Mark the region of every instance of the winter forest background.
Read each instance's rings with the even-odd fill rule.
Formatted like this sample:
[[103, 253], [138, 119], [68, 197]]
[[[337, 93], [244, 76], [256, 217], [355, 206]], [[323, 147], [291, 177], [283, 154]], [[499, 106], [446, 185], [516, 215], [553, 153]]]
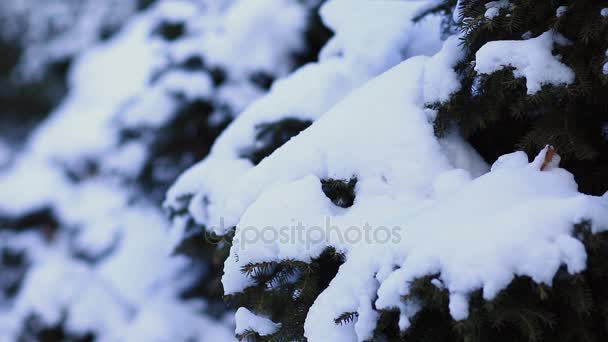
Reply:
[[0, 342], [25, 341], [317, 341], [599, 342], [608, 341], [608, 0], [4, 0], [0, 2]]

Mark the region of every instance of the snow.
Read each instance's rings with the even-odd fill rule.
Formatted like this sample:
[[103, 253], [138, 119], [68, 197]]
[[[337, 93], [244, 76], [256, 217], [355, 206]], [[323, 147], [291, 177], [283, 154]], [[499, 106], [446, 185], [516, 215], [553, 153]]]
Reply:
[[[323, 60], [339, 55], [343, 56], [353, 64], [357, 64], [368, 67], [370, 72], [377, 74], [386, 70], [386, 65], [394, 65], [404, 59], [403, 47], [407, 48], [406, 55], [411, 56], [422, 54], [431, 54], [439, 48], [437, 28], [430, 25], [437, 24], [436, 18], [432, 18], [421, 25], [414, 25], [407, 19], [412, 17], [421, 8], [421, 3], [411, 4], [389, 1], [358, 1], [354, 3], [348, 0], [334, 0], [326, 3], [321, 9], [320, 13], [325, 23], [333, 30], [335, 34], [322, 50], [320, 57]], [[366, 20], [369, 16], [382, 17], [383, 21]], [[416, 39], [423, 34], [428, 35], [427, 39]], [[403, 34], [404, 30], [409, 34]]]
[[461, 49], [459, 37], [453, 36], [445, 40], [440, 52], [433, 56], [425, 65], [423, 84], [424, 89], [423, 91], [425, 103], [444, 102], [448, 100], [450, 95], [460, 89], [460, 83], [454, 67], [464, 58], [464, 51]]
[[53, 63], [63, 61], [74, 57], [99, 41], [101, 35], [115, 30], [121, 27], [127, 19], [137, 11], [137, 0], [86, 0], [78, 1], [62, 0], [46, 2], [42, 4], [35, 0], [20, 0], [18, 1], [3, 1], [0, 5], [0, 35], [7, 39], [17, 39], [24, 50], [18, 69], [18, 75], [27, 78], [36, 78], [42, 75], [46, 68]]
[[220, 324], [197, 313], [199, 310], [194, 303], [190, 305], [176, 305], [175, 300], [169, 296], [161, 295], [147, 303], [142, 310], [137, 313], [125, 334], [123, 340], [137, 342], [160, 342], [183, 341], [195, 340], [196, 341], [236, 341], [232, 331], [226, 329], [225, 324]]
[[[147, 84], [151, 71], [160, 58], [149, 36], [153, 23], [150, 19], [150, 14], [146, 13], [130, 23], [121, 34], [114, 39], [89, 50], [75, 62], [74, 69], [69, 76], [69, 83], [71, 90], [67, 98], [46, 122], [42, 123], [34, 133], [28, 144], [30, 158], [49, 156], [68, 162], [87, 156], [95, 155], [108, 148], [113, 142], [113, 132], [110, 124], [116, 109], [126, 100], [135, 95]], [[100, 70], [106, 70], [110, 65], [113, 72], [100, 72]], [[65, 138], [66, 128], [69, 133], [69, 139]], [[130, 75], [126, 79], [120, 75]]]
[[487, 43], [477, 51], [475, 69], [479, 74], [489, 74], [507, 67], [513, 67], [514, 77], [525, 77], [528, 94], [532, 95], [539, 91], [543, 85], [549, 84], [556, 85], [570, 84], [574, 82], [575, 74], [569, 67], [560, 62], [559, 58], [551, 53], [554, 43], [560, 40], [554, 32], [548, 31], [537, 37], [521, 41], [494, 41]]
[[253, 331], [257, 333], [261, 336], [266, 336], [271, 335], [277, 331], [280, 327], [280, 324], [275, 323], [267, 318], [260, 316], [254, 314], [245, 308], [240, 307], [235, 314], [236, 326], [235, 334], [240, 335], [250, 331]]
[[[357, 1], [355, 8], [351, 2], [343, 0], [333, 0], [325, 3], [321, 9], [321, 14], [326, 25], [334, 30], [334, 35], [320, 53], [320, 62], [307, 64], [289, 76], [276, 82], [269, 93], [248, 107], [222, 134], [215, 143], [209, 156], [182, 176], [168, 192], [165, 206], [177, 211], [187, 208], [196, 221], [223, 235], [235, 222], [226, 219], [221, 212], [226, 191], [237, 178], [253, 167], [249, 161], [240, 157], [240, 152], [255, 144], [256, 126], [261, 123], [274, 122], [284, 118], [297, 118], [303, 120], [316, 120], [347, 95], [368, 80], [406, 58], [413, 55], [435, 53], [439, 48], [439, 27], [437, 18], [430, 18], [418, 24], [412, 24], [409, 20], [423, 3], [380, 1]], [[383, 17], [382, 23], [364, 19], [371, 12]], [[425, 43], [416, 38], [422, 35], [426, 36]], [[377, 49], [369, 49], [371, 43]], [[193, 196], [190, 202], [184, 198]]]
[[497, 1], [493, 1], [485, 3], [486, 11], [484, 16], [489, 19], [493, 19], [497, 16], [498, 16], [501, 9], [504, 9], [511, 8], [512, 5], [510, 4], [509, 0], [501, 0]]
[[[374, 301], [376, 310], [398, 308], [401, 312], [400, 326], [405, 330], [420, 307], [416, 301], [401, 301], [409, 292], [408, 284], [417, 278], [438, 273], [440, 282], [450, 293], [450, 312], [455, 320], [468, 318], [468, 295], [481, 288], [485, 299], [491, 299], [509, 284], [515, 276], [529, 276], [536, 282], [550, 284], [559, 267], [564, 264], [570, 273], [578, 273], [585, 269], [586, 254], [582, 243], [572, 236], [573, 224], [588, 218], [594, 223], [594, 232], [608, 229], [608, 202], [603, 198], [580, 194], [571, 174], [557, 166], [557, 156], [541, 171], [547, 149], [543, 150], [531, 164], [522, 151], [501, 157], [487, 174], [480, 175], [454, 166], [434, 134], [423, 107], [425, 95], [419, 85], [424, 82], [426, 66], [434, 60], [424, 57], [415, 57], [404, 62], [355, 91], [302, 133], [291, 140], [258, 165], [237, 179], [221, 210], [228, 225], [236, 223], [235, 241], [224, 269], [223, 285], [227, 294], [243, 291], [254, 283], [240, 269], [247, 263], [291, 259], [309, 261], [331, 245], [347, 257], [327, 289], [322, 292], [308, 312], [305, 324], [305, 336], [311, 341], [342, 340], [364, 340], [370, 337], [378, 315], [370, 311], [370, 302]], [[354, 175], [358, 179], [355, 204], [349, 209], [336, 208], [321, 190], [320, 180], [328, 178], [347, 179]], [[304, 226], [305, 241], [271, 238], [292, 231], [295, 222]], [[360, 312], [354, 325], [336, 325], [333, 320], [344, 312]], [[348, 229], [370, 225], [375, 239], [364, 239]], [[339, 135], [331, 134], [347, 120], [350, 129]], [[389, 227], [392, 239], [379, 242], [378, 237]], [[318, 231], [320, 227], [326, 227], [329, 217], [332, 233]], [[374, 139], [361, 139], [363, 135]]]
[[[60, 322], [65, 307], [69, 308], [68, 314], [70, 318], [67, 325], [75, 331], [102, 331], [110, 334], [109, 338], [117, 338], [111, 333], [116, 333], [128, 316], [128, 312], [105, 286], [104, 282], [97, 278], [95, 274], [88, 270], [86, 265], [75, 263], [60, 257], [55, 258], [51, 257], [42, 267], [35, 267], [29, 274], [25, 283], [31, 285], [25, 287], [20, 295], [22, 299], [17, 302], [15, 311], [18, 317], [26, 317], [30, 312], [35, 312], [41, 316], [45, 322], [56, 324]], [[42, 283], [46, 286], [37, 286]]]
[[462, 19], [461, 12], [463, 0], [457, 0], [456, 4], [454, 8], [452, 19], [454, 22], [455, 23], [461, 23]]
[[[224, 64], [228, 62], [237, 73], [243, 73], [248, 71], [263, 70], [271, 71], [278, 70], [282, 73], [289, 71], [291, 65], [284, 63], [289, 60], [288, 54], [293, 51], [298, 51], [302, 49], [301, 37], [306, 18], [305, 13], [297, 2], [292, 0], [262, 0], [258, 1], [237, 1], [222, 19], [217, 31], [224, 34], [208, 35], [201, 48], [207, 52], [205, 56], [211, 64]], [[285, 47], [280, 49], [275, 48], [278, 46]]]

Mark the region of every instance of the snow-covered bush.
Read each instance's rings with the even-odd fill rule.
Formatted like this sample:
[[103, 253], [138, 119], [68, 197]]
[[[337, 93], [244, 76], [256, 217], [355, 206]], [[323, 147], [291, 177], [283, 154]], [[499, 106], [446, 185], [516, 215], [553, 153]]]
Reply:
[[[321, 16], [335, 34], [321, 52], [319, 62], [307, 65], [275, 84], [267, 95], [250, 105], [215, 142], [208, 157], [183, 174], [169, 191], [164, 205], [172, 211], [174, 243], [200, 239], [207, 232], [226, 237], [221, 242], [231, 244], [222, 279], [225, 294], [241, 306], [236, 315], [238, 337], [271, 340], [349, 341], [353, 340], [458, 341], [554, 341], [603, 340], [606, 336], [606, 239], [608, 227], [608, 199], [602, 173], [606, 156], [604, 83], [596, 52], [606, 50], [605, 23], [597, 6], [578, 0], [566, 10], [551, 2], [519, 1], [434, 1], [428, 3], [332, 0], [321, 7]], [[557, 109], [583, 117], [568, 119], [564, 127]], [[444, 34], [459, 30], [436, 48], [441, 26]], [[587, 10], [593, 14], [591, 24], [579, 25]], [[442, 24], [431, 12], [450, 16]], [[559, 168], [563, 153], [565, 168]]]
[[141, 13], [129, 19], [120, 32], [81, 53], [70, 69], [67, 98], [31, 134], [22, 151], [0, 172], [0, 223], [2, 266], [0, 274], [0, 340], [45, 340], [148, 341], [233, 340], [232, 324], [216, 288], [203, 291], [201, 283], [214, 274], [209, 260], [195, 260], [174, 256], [167, 243], [168, 223], [160, 208], [159, 197], [179, 173], [206, 155], [212, 141], [230, 121], [252, 101], [264, 94], [275, 79], [286, 75], [301, 64], [314, 59], [329, 34], [315, 15], [319, 1], [274, 0], [270, 1], [158, 1]]

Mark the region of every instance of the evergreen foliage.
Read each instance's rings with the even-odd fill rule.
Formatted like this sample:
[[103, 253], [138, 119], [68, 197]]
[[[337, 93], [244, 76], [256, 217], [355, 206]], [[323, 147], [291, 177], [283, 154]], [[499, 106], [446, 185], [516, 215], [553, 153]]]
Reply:
[[[604, 176], [608, 170], [608, 143], [606, 137], [605, 126], [608, 121], [608, 100], [605, 95], [608, 90], [608, 76], [602, 72], [608, 46], [608, 19], [600, 14], [601, 10], [608, 5], [605, 1], [547, 1], [513, 0], [504, 8], [500, 8], [498, 15], [490, 18], [485, 15], [489, 1], [461, 1], [457, 11], [462, 20], [458, 27], [462, 34], [462, 43], [466, 56], [457, 67], [463, 87], [448, 102], [431, 104], [430, 108], [438, 110], [435, 122], [436, 133], [440, 136], [456, 126], [488, 162], [492, 163], [498, 156], [516, 150], [524, 150], [533, 156], [548, 143], [554, 146], [563, 158], [562, 166], [573, 173], [582, 191], [591, 194], [602, 194], [608, 187], [608, 182]], [[532, 95], [527, 95], [524, 79], [514, 77], [512, 71], [507, 68], [489, 75], [479, 75], [474, 70], [475, 54], [485, 43], [500, 40], [520, 40], [524, 37], [535, 37], [551, 29], [554, 35], [561, 35], [569, 41], [566, 45], [555, 44], [553, 54], [561, 56], [560, 61], [572, 69], [576, 75], [575, 83], [565, 86], [544, 85], [542, 90]], [[444, 11], [452, 1], [446, 1], [434, 11]], [[560, 6], [567, 6], [565, 12], [559, 16], [555, 13]]]
[[[183, 296], [188, 297], [200, 296], [211, 302], [215, 307], [219, 307], [221, 313], [223, 292], [221, 282], [221, 278], [224, 262], [227, 258], [232, 241], [232, 235], [218, 236], [196, 223], [185, 210], [180, 212], [173, 211], [169, 213], [172, 219], [181, 216], [187, 217], [185, 236], [174, 249], [175, 255], [184, 255], [194, 260], [196, 265], [206, 270], [191, 289], [186, 290]], [[294, 136], [309, 126], [312, 122], [299, 120], [294, 118], [287, 118], [274, 123], [258, 125], [256, 135], [258, 144], [243, 151], [243, 156], [248, 158], [254, 163], [258, 163], [277, 149]], [[282, 280], [291, 272], [295, 272], [297, 266], [303, 266], [298, 263], [294, 267], [291, 262], [287, 262], [285, 270], [275, 273], [278, 278], [274, 281]], [[251, 265], [250, 269], [243, 271], [253, 274], [264, 274], [263, 270], [267, 272], [270, 265]], [[297, 317], [297, 323], [303, 323], [306, 310]], [[191, 198], [184, 198], [184, 202], [189, 202]]]
[[12, 298], [18, 291], [25, 275], [24, 271], [26, 268], [27, 262], [25, 254], [21, 251], [15, 250], [12, 248], [2, 248], [0, 251], [0, 304], [7, 299], [5, 298]]
[[[310, 307], [318, 296], [329, 284], [337, 272], [343, 261], [343, 255], [333, 249], [329, 248], [309, 263], [295, 260], [284, 260], [279, 263], [273, 262], [251, 263], [242, 268], [242, 272], [254, 279], [256, 285], [239, 294], [227, 297], [227, 301], [251, 308], [258, 313], [267, 314], [271, 320], [282, 323], [279, 329], [275, 334], [267, 336], [260, 336], [253, 332], [245, 333], [238, 337], [242, 340], [275, 341], [305, 341], [304, 332], [304, 321]], [[344, 316], [336, 324], [344, 323], [350, 319]]]
[[[436, 111], [435, 130], [439, 137], [457, 128], [490, 164], [501, 155], [522, 149], [534, 155], [547, 144], [552, 144], [563, 158], [562, 165], [574, 174], [582, 192], [601, 194], [608, 189], [605, 175], [608, 170], [608, 145], [604, 130], [608, 121], [607, 79], [601, 68], [606, 61], [608, 20], [599, 13], [608, 3], [603, 1], [509, 1], [510, 6], [500, 9], [498, 16], [491, 18], [485, 15], [489, 1], [459, 1], [458, 16], [463, 19], [459, 25], [465, 57], [457, 67], [463, 87], [446, 102], [429, 104]], [[397, 316], [384, 312], [375, 334], [380, 339], [411, 341], [603, 341], [608, 338], [608, 316], [604, 307], [607, 300], [606, 234], [591, 234], [588, 221], [576, 226], [577, 237], [585, 244], [588, 255], [587, 270], [580, 274], [570, 276], [564, 268], [556, 275], [551, 287], [537, 284], [529, 278], [518, 277], [492, 301], [484, 301], [479, 291], [471, 296], [470, 316], [466, 321], [454, 322], [448, 312], [448, 293], [432, 284], [432, 277], [418, 278], [409, 297], [425, 303], [405, 334], [399, 332]], [[563, 86], [545, 85], [537, 94], [527, 95], [525, 79], [514, 77], [512, 68], [506, 68], [489, 75], [480, 75], [475, 72], [475, 54], [485, 43], [497, 40], [518, 40], [539, 35], [549, 30], [564, 36], [571, 43], [563, 45], [555, 44], [553, 53], [576, 73], [575, 84]], [[453, 1], [445, 1], [427, 12], [441, 12], [451, 19]], [[559, 6], [567, 6], [566, 12], [558, 17], [556, 13]]]
[[33, 127], [41, 120], [56, 106], [66, 93], [67, 87], [65, 77], [71, 61], [56, 62], [49, 66], [41, 77], [37, 79], [27, 80], [19, 79], [14, 76], [23, 51], [19, 42], [13, 39], [4, 39], [0, 38], [0, 77], [0, 102], [2, 106], [0, 110], [0, 137], [7, 143], [18, 146], [23, 142]]
[[309, 121], [304, 121], [293, 118], [285, 118], [287, 119], [282, 119], [277, 122], [260, 124], [256, 126], [256, 138], [257, 144], [242, 152], [242, 157], [250, 160], [253, 164], [257, 165], [264, 159], [294, 136], [308, 127], [313, 123]]
[[355, 198], [355, 193], [354, 189], [357, 182], [357, 179], [354, 177], [347, 181], [331, 179], [323, 180], [321, 181], [322, 185], [322, 190], [329, 199], [337, 206], [343, 208], [347, 208], [353, 205]]
[[605, 309], [605, 304], [608, 299], [605, 285], [608, 280], [608, 267], [605, 262], [608, 252], [608, 237], [605, 233], [594, 235], [589, 230], [589, 222], [584, 222], [576, 226], [577, 234], [587, 247], [588, 255], [588, 271], [572, 276], [563, 268], [556, 275], [551, 286], [536, 283], [528, 277], [518, 277], [492, 301], [484, 301], [480, 290], [471, 295], [470, 317], [466, 320], [458, 322], [453, 321], [448, 310], [448, 294], [446, 290], [436, 286], [432, 282], [438, 275], [419, 278], [412, 285], [412, 292], [406, 299], [415, 299], [421, 301], [423, 309], [417, 314], [410, 328], [404, 333], [399, 332], [397, 322], [399, 317], [387, 312], [383, 313], [376, 331], [376, 338], [400, 341], [443, 341], [466, 342], [499, 341], [558, 341], [562, 342], [587, 341], [605, 341], [608, 337], [608, 316]]
[[47, 326], [39, 317], [32, 315], [27, 318], [24, 327], [22, 334], [18, 338], [17, 342], [54, 342], [58, 341], [67, 342], [91, 342], [95, 341], [95, 335], [91, 333], [79, 334], [70, 334], [65, 327], [65, 322], [63, 321], [53, 326]]
[[[457, 129], [491, 165], [500, 156], [521, 149], [533, 156], [550, 143], [563, 158], [562, 166], [574, 174], [582, 192], [600, 195], [608, 189], [608, 142], [606, 128], [608, 117], [608, 77], [602, 70], [608, 48], [608, 19], [600, 14], [601, 9], [608, 6], [607, 1], [558, 1], [512, 0], [493, 17], [486, 15], [488, 0], [460, 0], [449, 0], [439, 1], [419, 14], [417, 21], [433, 13], [444, 15], [443, 26], [446, 35], [460, 30], [465, 56], [456, 67], [462, 86], [447, 102], [429, 103], [428, 107], [436, 112], [434, 124], [436, 136], [442, 137]], [[413, 282], [411, 293], [402, 300], [418, 301], [422, 307], [405, 333], [399, 329], [399, 311], [382, 311], [372, 340], [379, 341], [447, 341], [462, 342], [515, 341], [544, 342], [604, 341], [608, 339], [608, 312], [605, 308], [608, 302], [608, 265], [605, 261], [608, 256], [608, 234], [591, 234], [590, 222], [580, 222], [574, 229], [576, 237], [584, 243], [588, 256], [586, 271], [572, 276], [563, 267], [555, 277], [551, 286], [536, 283], [529, 277], [518, 277], [492, 301], [483, 300], [480, 290], [470, 296], [470, 316], [464, 321], [453, 321], [448, 308], [449, 292], [433, 281], [440, 275], [422, 277]], [[271, 336], [260, 336], [252, 332], [239, 336], [243, 339], [282, 341], [303, 340], [303, 322], [307, 312], [322, 286], [308, 288], [302, 284], [329, 284], [335, 272], [323, 272], [323, 260], [336, 252], [326, 252], [322, 257], [309, 263], [287, 260], [246, 265], [242, 271], [258, 284], [235, 297], [243, 305], [281, 324], [279, 332]], [[576, 74], [575, 82], [567, 86], [544, 85], [540, 91], [531, 95], [527, 93], [525, 79], [514, 77], [513, 68], [505, 68], [489, 75], [480, 75], [475, 70], [475, 54], [486, 43], [499, 40], [519, 40], [538, 36], [550, 30], [555, 35], [562, 35], [570, 43], [554, 45], [553, 53]], [[323, 192], [338, 206], [346, 208], [353, 204], [355, 179], [347, 181], [329, 179], [321, 181]], [[355, 324], [358, 312], [345, 312], [333, 320], [336, 325]], [[461, 19], [455, 23], [452, 18], [455, 10]], [[567, 10], [557, 15], [559, 6], [567, 6]], [[334, 261], [331, 268], [337, 267], [341, 263]], [[264, 142], [264, 133], [257, 137]], [[252, 158], [257, 163], [262, 158]]]

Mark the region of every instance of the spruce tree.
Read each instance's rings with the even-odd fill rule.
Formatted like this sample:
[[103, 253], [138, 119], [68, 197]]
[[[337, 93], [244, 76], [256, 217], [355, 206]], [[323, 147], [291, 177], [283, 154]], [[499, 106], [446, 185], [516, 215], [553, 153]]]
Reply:
[[[561, 166], [573, 173], [582, 192], [601, 195], [608, 189], [608, 184], [604, 176], [608, 170], [608, 142], [605, 131], [608, 103], [603, 95], [608, 91], [606, 74], [602, 71], [606, 61], [608, 20], [601, 13], [608, 3], [603, 1], [474, 1], [460, 0], [457, 5], [454, 1], [445, 1], [425, 13], [443, 12], [447, 21], [454, 17], [459, 21], [455, 26], [459, 33], [465, 56], [456, 68], [463, 86], [447, 102], [429, 103], [429, 108], [436, 110], [435, 131], [439, 137], [456, 128], [488, 162], [493, 163], [500, 155], [522, 149], [533, 155], [550, 143], [563, 158]], [[608, 338], [606, 309], [606, 263], [601, 261], [608, 255], [606, 233], [592, 235], [588, 223], [580, 223], [575, 229], [577, 236], [584, 244], [588, 253], [587, 270], [574, 276], [563, 270], [555, 276], [551, 287], [539, 285], [527, 277], [519, 277], [493, 301], [484, 301], [479, 294], [473, 296], [470, 319], [462, 322], [452, 322], [447, 310], [447, 294], [430, 285], [430, 279], [421, 278], [414, 286], [417, 292], [412, 295], [423, 300], [427, 308], [420, 312], [405, 335], [393, 334], [393, 338], [408, 341], [428, 340], [463, 341], [602, 341]], [[565, 85], [544, 84], [534, 95], [527, 91], [525, 79], [515, 76], [510, 66], [490, 74], [481, 74], [475, 71], [476, 53], [486, 44], [493, 41], [533, 39], [548, 31], [567, 42], [553, 44], [552, 53], [575, 73], [575, 82]], [[397, 331], [394, 316], [392, 331]], [[380, 326], [389, 327], [384, 321]]]
[[[178, 250], [191, 256], [206, 255], [205, 241], [219, 244], [214, 258], [218, 263], [217, 269], [225, 267], [224, 263], [234, 245], [234, 227], [213, 220], [208, 209], [222, 201], [216, 192], [223, 190], [213, 183], [225, 184], [231, 178], [236, 181], [241, 171], [229, 171], [226, 180], [219, 181], [217, 172], [230, 168], [247, 170], [262, 165], [293, 138], [309, 128], [317, 118], [364, 82], [388, 69], [403, 58], [421, 53], [434, 53], [437, 28], [435, 19], [417, 27], [411, 27], [409, 19], [417, 8], [417, 4], [365, 3], [352, 14], [347, 2], [334, 1], [321, 8], [324, 21], [335, 33], [321, 52], [319, 62], [305, 66], [278, 84], [265, 97], [254, 103], [235, 120], [215, 144], [210, 155], [183, 175], [169, 192], [165, 206], [169, 209], [179, 241]], [[261, 336], [255, 331], [246, 330], [238, 334], [238, 338], [284, 341], [304, 340], [304, 321], [311, 305], [335, 275], [344, 258], [341, 252], [329, 248], [309, 263], [297, 259], [274, 262], [249, 263], [240, 270], [256, 284], [241, 293], [228, 294], [225, 299], [231, 307], [245, 306], [281, 324], [281, 328], [270, 336]], [[322, 191], [338, 207], [349, 208], [355, 200], [356, 177], [342, 179], [329, 177], [321, 180]], [[379, 51], [372, 53], [362, 46], [348, 47], [348, 39], [356, 35], [376, 40]], [[360, 26], [355, 19], [364, 17], [368, 11], [388, 16], [388, 23], [369, 23]], [[415, 45], [412, 38], [420, 32], [427, 35], [428, 45], [422, 48]], [[313, 90], [312, 83], [320, 85], [323, 93]], [[318, 97], [293, 96], [300, 92]], [[351, 21], [346, 21], [340, 15], [353, 16]], [[197, 192], [198, 183], [204, 184], [202, 191]], [[341, 324], [342, 319], [337, 319], [335, 324]], [[235, 165], [226, 164], [226, 159]], [[403, 31], [393, 29], [399, 26]], [[216, 281], [220, 281], [219, 273]]]
[[[562, 157], [561, 166], [573, 174], [581, 194], [602, 195], [608, 188], [604, 175], [607, 170], [606, 108], [606, 53], [608, 49], [606, 9], [608, 5], [605, 1], [501, 1], [452, 0], [434, 2], [417, 16], [415, 20], [424, 20], [430, 14], [442, 14], [444, 34], [460, 40], [459, 49], [462, 54], [450, 68], [458, 78], [459, 87], [447, 97], [430, 98], [425, 104], [437, 138], [444, 142], [461, 135], [490, 164], [500, 167], [500, 157], [519, 150], [541, 159], [540, 171], [551, 168], [556, 154]], [[373, 300], [370, 307], [379, 314], [371, 340], [388, 341], [604, 341], [608, 336], [606, 302], [606, 233], [590, 221], [582, 220], [571, 225], [571, 235], [585, 246], [587, 267], [581, 272], [573, 272], [562, 265], [549, 284], [541, 283], [528, 276], [518, 275], [492, 299], [485, 299], [480, 289], [467, 296], [469, 316], [458, 320], [453, 317], [451, 292], [443, 286], [440, 273], [419, 277], [406, 284], [409, 292], [394, 304], [394, 309], [378, 308]], [[228, 227], [228, 238], [221, 243], [234, 244], [228, 261], [242, 266], [240, 271], [246, 281], [227, 298], [277, 324], [273, 333], [245, 330], [238, 336], [243, 339], [280, 341], [305, 340], [304, 326], [311, 308], [345, 265], [350, 254], [330, 247], [306, 261], [284, 258], [247, 262], [239, 259], [239, 226], [235, 237], [233, 227]], [[572, 80], [556, 82], [542, 81], [535, 90], [516, 65], [497, 65], [493, 72], [485, 72], [476, 67], [480, 64], [478, 52], [493, 42], [520, 42], [548, 37], [551, 42], [549, 58], [572, 72]], [[256, 167], [242, 178], [261, 188], [256, 182], [277, 187], [289, 181], [286, 151], [298, 151], [293, 145], [285, 146], [280, 134], [266, 134], [267, 125], [257, 125], [256, 130], [259, 142], [239, 157], [249, 159]], [[356, 202], [359, 179], [355, 176], [342, 178], [326, 177], [319, 180], [319, 188], [342, 215]], [[256, 201], [262, 202], [275, 188], [268, 186], [260, 190], [246, 191], [243, 197], [229, 193], [233, 202], [243, 201], [249, 218], [254, 217]], [[337, 326], [353, 326], [361, 317], [360, 309], [335, 315], [332, 322]], [[419, 309], [407, 323], [399, 310], [401, 303], [414, 303]], [[177, 206], [183, 215], [191, 211], [196, 191], [181, 198], [187, 205]], [[234, 214], [240, 204], [228, 203], [225, 213], [237, 216], [230, 222], [235, 224], [244, 217]], [[327, 120], [317, 126], [313, 125], [298, 143], [303, 143], [326, 124]], [[210, 206], [211, 197], [201, 197], [203, 203], [194, 203], [194, 214]], [[308, 126], [303, 123], [282, 121], [276, 127]], [[276, 140], [281, 148], [267, 148], [266, 143]], [[291, 208], [289, 203], [275, 205], [286, 210]], [[224, 276], [233, 271], [227, 263]], [[259, 252], [273, 254], [262, 248]]]
[[[523, 150], [533, 155], [547, 144], [554, 146], [563, 159], [562, 165], [573, 173], [583, 192], [602, 195], [608, 188], [607, 180], [602, 175], [608, 171], [606, 132], [608, 102], [605, 97], [608, 81], [604, 68], [606, 62], [608, 19], [601, 12], [608, 4], [604, 1], [461, 1], [456, 8], [453, 1], [445, 1], [428, 12], [451, 10], [446, 12], [446, 16], [461, 18], [457, 28], [461, 33], [462, 45], [466, 55], [457, 67], [462, 83], [461, 89], [448, 102], [431, 104], [431, 108], [437, 109], [436, 132], [440, 136], [454, 127], [453, 123], [490, 164], [500, 155], [516, 150]], [[541, 90], [531, 95], [527, 91], [524, 78], [513, 76], [512, 68], [508, 66], [498, 72], [487, 74], [480, 74], [475, 71], [475, 57], [480, 48], [489, 42], [504, 40], [522, 40], [534, 38], [548, 31], [566, 42], [554, 44], [552, 53], [575, 73], [575, 82], [567, 85], [543, 85]]]

